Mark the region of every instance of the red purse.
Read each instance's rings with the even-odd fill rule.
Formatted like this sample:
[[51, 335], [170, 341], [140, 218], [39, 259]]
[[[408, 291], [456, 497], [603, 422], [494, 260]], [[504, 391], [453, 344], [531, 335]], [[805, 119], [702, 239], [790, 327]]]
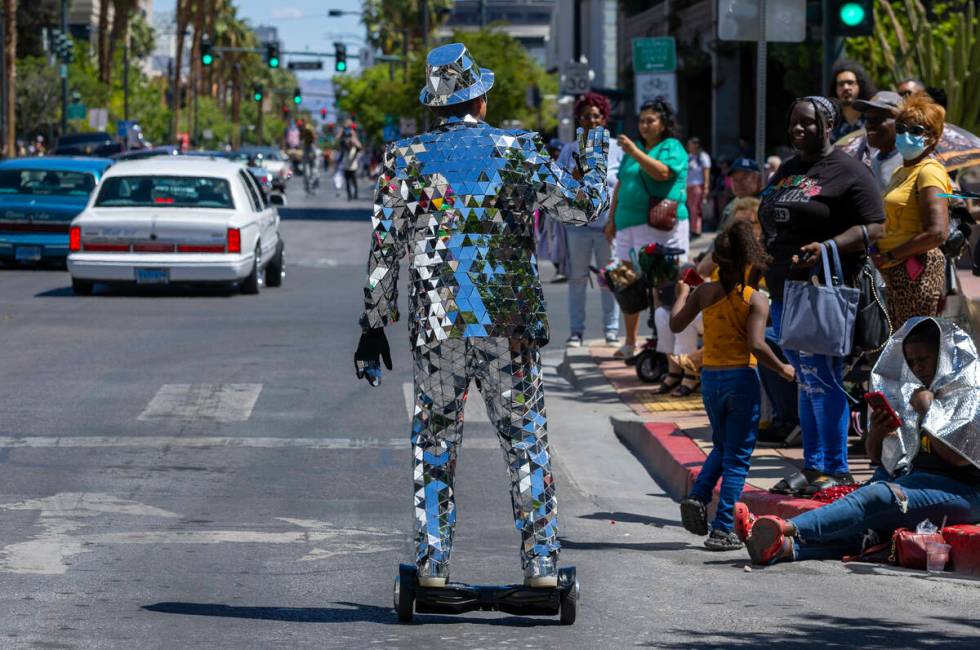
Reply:
[[941, 532], [929, 533], [917, 533], [901, 527], [894, 532], [892, 540], [892, 553], [889, 559], [894, 564], [907, 568], [922, 570], [927, 570], [927, 559], [926, 542], [946, 543]]
[[668, 232], [672, 231], [676, 228], [677, 222], [677, 216], [678, 202], [670, 199], [655, 196], [646, 188], [645, 171], [639, 169], [640, 178], [644, 188], [648, 195], [648, 225], [655, 229]]

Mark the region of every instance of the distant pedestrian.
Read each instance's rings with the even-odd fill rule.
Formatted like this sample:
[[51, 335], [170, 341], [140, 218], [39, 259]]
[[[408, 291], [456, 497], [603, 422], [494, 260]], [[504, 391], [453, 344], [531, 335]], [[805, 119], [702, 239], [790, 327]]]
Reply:
[[840, 60], [834, 66], [832, 72], [833, 84], [827, 95], [836, 99], [839, 104], [840, 116], [831, 134], [831, 143], [836, 142], [850, 133], [864, 127], [864, 115], [852, 105], [857, 100], [862, 99], [867, 100], [875, 94], [876, 90], [873, 84], [868, 78], [862, 66], [855, 62], [847, 60]]
[[[795, 369], [778, 359], [765, 341], [765, 329], [769, 311], [768, 299], [746, 282], [749, 269], [760, 272], [767, 268], [768, 258], [750, 222], [738, 219], [718, 235], [713, 255], [719, 267], [719, 281], [703, 283], [692, 292], [687, 284], [679, 282], [676, 288], [677, 297], [671, 312], [670, 329], [679, 333], [691, 324], [699, 313], [703, 316], [704, 338], [703, 365], [701, 375], [703, 401], [712, 429], [712, 449], [700, 471], [689, 496], [680, 503], [683, 526], [691, 533], [708, 536], [704, 543], [708, 549], [718, 551], [737, 550], [744, 546], [734, 531], [734, 508], [744, 486], [755, 444], [760, 414], [761, 391], [755, 358], [788, 381], [794, 381]], [[718, 506], [708, 534], [707, 508], [720, 477], [721, 483]]]
[[[674, 108], [662, 97], [642, 104], [639, 113], [639, 130], [641, 140], [639, 144], [624, 134], [619, 135], [617, 140], [625, 155], [620, 170], [611, 208], [612, 219], [607, 222], [606, 235], [609, 240], [615, 240], [615, 254], [620, 260], [629, 261], [631, 251], [638, 251], [651, 242], [684, 250], [680, 261], [686, 261], [689, 244], [689, 224], [687, 207], [685, 203], [688, 166], [687, 152], [676, 136], [679, 131]], [[640, 321], [640, 313], [624, 314], [626, 342], [614, 355], [618, 358], [631, 358], [635, 353]], [[676, 215], [676, 222], [670, 230], [657, 229], [650, 225], [649, 217], [652, 200], [659, 204], [665, 202]]]
[[904, 99], [916, 93], [926, 91], [926, 85], [919, 78], [907, 78], [898, 83], [896, 89], [897, 93]]
[[767, 184], [768, 182], [782, 163], [782, 159], [776, 155], [767, 157], [763, 184]]
[[[597, 219], [585, 226], [568, 226], [565, 230], [567, 239], [570, 336], [566, 342], [569, 347], [581, 347], [585, 335], [586, 315], [586, 290], [589, 283], [590, 265], [594, 263], [600, 269], [610, 264], [613, 244], [604, 237], [604, 230], [610, 214], [608, 210], [599, 215]], [[610, 113], [610, 102], [604, 95], [589, 92], [579, 98], [575, 105], [575, 113], [578, 124], [587, 132], [592, 128], [605, 127]], [[608, 288], [603, 287], [600, 292], [602, 307], [602, 322], [606, 343], [611, 345], [619, 342], [619, 310], [617, 302]], [[610, 142], [607, 167], [607, 185], [612, 189], [615, 185], [623, 155], [622, 150], [616, 142]], [[569, 171], [577, 170], [578, 142], [565, 144], [557, 159], [559, 166]]]
[[711, 158], [702, 148], [700, 138], [692, 137], [687, 140], [688, 161], [687, 194], [686, 204], [688, 208], [690, 224], [690, 235], [692, 239], [700, 236], [702, 231], [703, 209], [708, 200], [708, 188], [710, 188]]
[[936, 316], [940, 314], [940, 302], [946, 294], [945, 257], [939, 248], [945, 241], [948, 234], [948, 200], [938, 195], [952, 191], [950, 178], [943, 164], [933, 156], [944, 128], [945, 110], [924, 93], [917, 93], [904, 102], [895, 119], [896, 146], [903, 160], [902, 166], [893, 174], [884, 195], [884, 204], [886, 216], [885, 235], [877, 244], [878, 253], [874, 259], [888, 287], [888, 305], [894, 329], [898, 328], [908, 319], [917, 316]]

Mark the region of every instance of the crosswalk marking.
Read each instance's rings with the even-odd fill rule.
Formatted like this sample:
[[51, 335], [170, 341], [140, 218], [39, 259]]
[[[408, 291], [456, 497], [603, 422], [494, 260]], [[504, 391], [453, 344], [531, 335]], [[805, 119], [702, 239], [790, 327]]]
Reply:
[[215, 421], [245, 421], [249, 419], [262, 388], [262, 384], [164, 384], [139, 416], [137, 420], [176, 419], [185, 419]]
[[[483, 397], [475, 387], [471, 386], [464, 411], [464, 422], [469, 423], [479, 422], [484, 423], [489, 423], [489, 418], [486, 409]], [[410, 421], [414, 416], [415, 401], [414, 384], [406, 382], [402, 384], [404, 400]]]
[[[117, 448], [122, 447], [156, 449], [169, 448], [202, 448], [215, 447], [268, 449], [289, 448], [335, 450], [382, 449], [400, 449], [409, 447], [408, 432], [404, 438], [296, 438], [274, 437], [225, 437], [213, 436], [191, 437], [157, 436], [67, 436], [63, 437], [47, 436], [0, 436], [0, 448]], [[497, 438], [488, 437], [464, 436], [463, 445], [464, 449], [498, 449]]]

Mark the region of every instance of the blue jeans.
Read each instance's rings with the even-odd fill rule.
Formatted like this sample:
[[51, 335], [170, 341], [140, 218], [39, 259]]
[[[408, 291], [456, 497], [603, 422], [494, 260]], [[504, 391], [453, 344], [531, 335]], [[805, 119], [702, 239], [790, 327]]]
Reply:
[[[804, 470], [815, 470], [828, 475], [840, 475], [848, 472], [847, 445], [850, 412], [848, 398], [841, 385], [843, 377], [843, 358], [783, 350], [789, 362], [795, 368], [799, 385], [799, 402], [798, 409], [804, 449]], [[778, 340], [781, 330], [782, 302], [773, 300], [770, 311], [775, 335]]]
[[741, 494], [751, 462], [751, 456], [755, 446], [760, 410], [761, 390], [757, 373], [754, 368], [743, 367], [724, 370], [701, 370], [702, 396], [712, 430], [712, 449], [698, 475], [691, 493], [706, 504], [710, 503], [715, 485], [720, 477], [722, 481], [716, 514], [711, 527], [728, 533], [733, 530], [733, 508]]
[[965, 484], [940, 474], [914, 470], [909, 474], [890, 480], [907, 499], [907, 512], [902, 512], [898, 497], [885, 480], [868, 484], [834, 502], [791, 519], [798, 532], [794, 545], [795, 559], [839, 559], [845, 555], [860, 552], [864, 532], [869, 529], [890, 533], [901, 526], [914, 530], [919, 522], [928, 519], [938, 527], [946, 519], [946, 525], [969, 524], [980, 520], [980, 486]]
[[[589, 268], [594, 256], [596, 268], [606, 267], [611, 259], [611, 246], [605, 238], [603, 230], [598, 228], [567, 226], [568, 262], [569, 316], [571, 334], [585, 335], [586, 319], [586, 291], [589, 280]], [[602, 306], [604, 335], [617, 335], [619, 328], [619, 308], [613, 295], [609, 290], [603, 288], [600, 292]]]
[[[771, 426], [781, 426], [792, 428], [799, 424], [798, 406], [799, 402], [799, 393], [797, 385], [782, 378], [774, 371], [760, 364], [758, 368], [761, 383], [771, 405], [773, 414]], [[775, 354], [787, 362], [785, 355], [778, 345], [776, 336], [772, 327], [766, 327], [766, 341]]]

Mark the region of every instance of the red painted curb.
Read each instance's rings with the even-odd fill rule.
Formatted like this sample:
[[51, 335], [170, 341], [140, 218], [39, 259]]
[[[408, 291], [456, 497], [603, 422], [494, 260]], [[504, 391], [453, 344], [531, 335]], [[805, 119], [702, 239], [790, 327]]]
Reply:
[[[631, 427], [628, 431], [617, 428], [617, 435], [624, 439], [643, 463], [673, 498], [680, 500], [688, 494], [706, 456], [698, 445], [674, 423], [645, 422], [641, 427]], [[956, 573], [980, 576], [980, 525], [959, 525], [946, 527], [943, 532], [946, 543], [950, 544], [950, 569]], [[793, 498], [775, 494], [747, 484], [740, 499], [755, 515], [774, 515], [787, 519], [827, 504], [809, 499]]]

